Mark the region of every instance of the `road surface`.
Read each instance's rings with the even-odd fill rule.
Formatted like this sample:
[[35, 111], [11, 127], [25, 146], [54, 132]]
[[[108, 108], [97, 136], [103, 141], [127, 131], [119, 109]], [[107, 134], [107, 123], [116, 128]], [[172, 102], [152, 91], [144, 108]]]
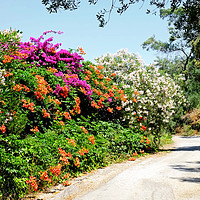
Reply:
[[66, 188], [57, 194], [50, 197], [49, 195], [48, 199], [61, 200], [200, 200], [200, 136], [192, 137], [186, 137], [176, 136], [173, 138], [174, 142], [173, 147], [169, 153], [165, 152], [154, 155], [131, 162], [131, 161], [111, 166], [88, 174], [73, 181], [71, 186]]

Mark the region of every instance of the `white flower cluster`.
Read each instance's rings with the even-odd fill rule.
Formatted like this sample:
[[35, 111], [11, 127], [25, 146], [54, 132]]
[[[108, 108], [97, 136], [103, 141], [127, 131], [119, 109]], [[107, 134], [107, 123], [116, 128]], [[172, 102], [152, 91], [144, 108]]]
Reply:
[[0, 83], [1, 85], [5, 85], [5, 77], [4, 76], [6, 72], [4, 69], [0, 69]]
[[126, 91], [129, 98], [123, 105], [127, 114], [125, 118], [129, 120], [131, 125], [134, 121], [134, 117], [136, 110], [138, 114], [147, 119], [147, 123], [151, 129], [159, 129], [159, 127], [164, 126], [169, 122], [171, 117], [177, 110], [182, 105], [186, 102], [183, 92], [181, 90], [180, 86], [176, 85], [174, 81], [167, 75], [161, 75], [158, 69], [154, 66], [145, 66], [144, 61], [135, 54], [131, 54], [126, 50], [119, 50], [115, 55], [107, 54], [96, 59], [97, 64], [105, 67], [106, 72], [115, 73], [117, 74], [116, 80], [115, 80], [118, 85], [122, 83], [125, 91]]
[[6, 29], [2, 31], [0, 31], [0, 33], [1, 35], [6, 36], [10, 38], [10, 41], [14, 42], [21, 41], [22, 35], [19, 31], [17, 31], [14, 29], [9, 29], [11, 30]]

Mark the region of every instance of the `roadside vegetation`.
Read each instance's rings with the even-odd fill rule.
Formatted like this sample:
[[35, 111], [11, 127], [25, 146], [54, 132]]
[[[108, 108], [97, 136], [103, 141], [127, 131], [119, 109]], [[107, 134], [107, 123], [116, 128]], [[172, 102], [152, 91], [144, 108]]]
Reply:
[[199, 61], [195, 58], [188, 63], [191, 70], [186, 74], [180, 74], [176, 69], [176, 63], [169, 61], [169, 65], [163, 66], [161, 61], [157, 62], [157, 66], [153, 65], [146, 65], [140, 57], [125, 50], [119, 50], [115, 55], [108, 54], [98, 57], [95, 64], [89, 61], [84, 61], [84, 50], [80, 47], [74, 50], [61, 49], [61, 44], [53, 44], [53, 37], [47, 37], [51, 34], [62, 34], [62, 32], [50, 31], [44, 32], [39, 38], [32, 38], [26, 42], [21, 41], [22, 32], [10, 29], [0, 32], [0, 155], [0, 199], [19, 199], [30, 193], [40, 191], [57, 184], [70, 185], [70, 179], [91, 170], [106, 166], [113, 162], [126, 160], [133, 161], [138, 157], [158, 150], [163, 138], [169, 139], [178, 127], [190, 123], [192, 128], [199, 130], [199, 109], [195, 110], [192, 123], [187, 116], [182, 117], [187, 111], [200, 106], [198, 101], [199, 93], [194, 88], [199, 89]]

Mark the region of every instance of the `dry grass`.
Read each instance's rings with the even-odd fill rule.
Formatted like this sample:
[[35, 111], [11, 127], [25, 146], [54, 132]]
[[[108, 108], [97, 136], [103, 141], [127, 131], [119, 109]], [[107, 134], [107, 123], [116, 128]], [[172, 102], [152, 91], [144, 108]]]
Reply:
[[181, 127], [179, 127], [176, 129], [176, 133], [179, 135], [190, 136], [196, 135], [200, 135], [200, 109], [195, 108], [195, 109], [192, 110], [182, 117], [182, 119], [184, 123], [185, 124]]

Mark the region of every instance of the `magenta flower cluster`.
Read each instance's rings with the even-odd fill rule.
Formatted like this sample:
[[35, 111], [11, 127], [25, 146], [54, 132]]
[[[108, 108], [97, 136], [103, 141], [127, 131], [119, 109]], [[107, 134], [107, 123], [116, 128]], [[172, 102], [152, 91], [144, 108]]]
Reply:
[[[65, 74], [64, 76], [63, 72], [59, 71], [59, 72], [54, 74], [57, 76], [62, 77], [62, 78], [68, 87], [69, 88], [70, 86], [75, 87], [80, 87], [85, 88], [86, 92], [85, 96], [86, 95], [88, 96], [91, 101], [92, 97], [91, 99], [92, 92], [93, 93], [90, 85], [88, 84], [87, 83], [84, 79], [84, 81], [79, 79], [80, 78], [73, 76], [69, 76], [66, 80]], [[57, 85], [57, 87], [55, 91], [53, 92], [58, 95], [59, 95], [59, 92], [63, 89], [59, 86], [61, 85]]]
[[[80, 72], [84, 72], [81, 62], [83, 60], [85, 60], [76, 52], [72, 53], [64, 49], [58, 50], [61, 45], [61, 43], [54, 44], [50, 43], [53, 41], [53, 37], [47, 38], [49, 39], [44, 40], [44, 35], [48, 34], [49, 33], [53, 33], [62, 34], [62, 32], [58, 31], [59, 32], [54, 31], [50, 30], [52, 31], [47, 31], [42, 34], [38, 39], [36, 39], [32, 37], [30, 39], [31, 42], [21, 42], [19, 45], [19, 50], [20, 54], [13, 55], [11, 56], [15, 59], [21, 60], [24, 59], [24, 60], [32, 65], [37, 65], [37, 67], [44, 66], [48, 67], [57, 68], [60, 62], [64, 63], [65, 74], [79, 74]], [[85, 88], [86, 92], [86, 97], [87, 95], [91, 101], [92, 90], [90, 86], [85, 80], [81, 80], [77, 77], [72, 76], [70, 79], [70, 75], [66, 80], [65, 76], [62, 71], [57, 72], [59, 73], [55, 73], [56, 76], [60, 76], [64, 80], [69, 90], [70, 86], [75, 87], [80, 87]], [[58, 95], [59, 95], [59, 91], [60, 93], [62, 89], [59, 84], [57, 87], [55, 91], [53, 92]]]
[[[44, 34], [37, 39], [36, 39], [32, 37], [30, 38], [31, 42], [25, 42], [20, 43], [19, 47], [20, 51], [24, 56], [25, 54], [25, 60], [31, 63], [32, 64], [37, 64], [38, 67], [43, 66], [50, 66], [57, 67], [58, 63], [62, 61], [66, 64], [66, 69], [70, 69], [72, 72], [76, 73], [83, 70], [82, 69], [81, 60], [83, 60], [83, 58], [75, 52], [76, 53], [70, 53], [69, 51], [62, 49], [58, 51], [57, 51], [61, 45], [61, 43], [58, 43], [54, 45], [51, 42], [53, 41], [53, 37], [51, 37], [42, 42], [44, 39], [43, 35], [45, 35], [50, 32], [46, 31], [48, 32], [44, 32]], [[22, 59], [20, 55], [14, 55], [13, 57], [16, 59]]]

